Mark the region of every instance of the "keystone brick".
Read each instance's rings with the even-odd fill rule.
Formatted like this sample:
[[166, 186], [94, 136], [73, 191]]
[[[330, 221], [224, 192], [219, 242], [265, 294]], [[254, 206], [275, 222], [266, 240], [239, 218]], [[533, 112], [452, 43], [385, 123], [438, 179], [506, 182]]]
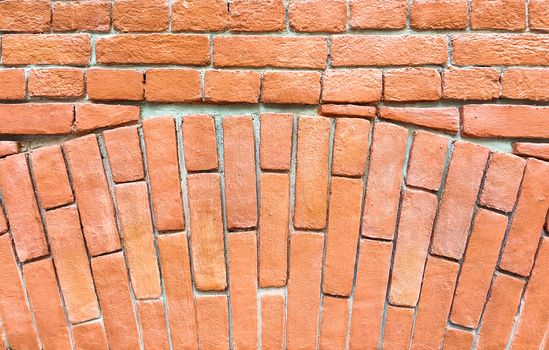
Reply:
[[93, 68], [87, 70], [87, 89], [88, 97], [93, 100], [129, 100], [136, 101], [143, 100], [144, 94], [144, 77], [143, 72], [136, 70], [127, 70], [101, 69]]
[[22, 69], [2, 69], [0, 72], [0, 100], [20, 100], [25, 99], [26, 94], [26, 90], [25, 71]]
[[336, 121], [336, 126], [334, 138], [332, 168], [332, 174], [343, 176], [363, 176], [365, 169], [368, 149], [370, 129], [370, 122], [366, 120], [350, 118], [338, 118]]
[[344, 349], [346, 345], [347, 327], [349, 314], [348, 307], [348, 299], [324, 296], [323, 301], [322, 317], [320, 329], [320, 349]]
[[196, 297], [197, 321], [199, 336], [199, 345], [201, 349], [229, 349], [229, 329], [227, 295], [204, 295]]
[[215, 123], [212, 117], [205, 115], [197, 115], [193, 116], [187, 116], [182, 119], [182, 130], [184, 147], [185, 165], [188, 172], [214, 170], [218, 168], [218, 163], [217, 152]]
[[512, 68], [504, 71], [502, 82], [502, 97], [514, 99], [526, 99], [540, 101], [549, 101], [549, 87], [546, 82], [549, 80], [549, 69], [528, 69]]
[[547, 5], [547, 0], [531, 0], [528, 4], [529, 8], [528, 12], [529, 24], [530, 29], [534, 30], [545, 31], [549, 31], [549, 11]]
[[513, 153], [519, 155], [529, 157], [535, 157], [544, 160], [549, 160], [549, 144], [545, 143], [534, 143], [518, 142], [514, 142], [512, 145], [513, 149]]
[[407, 0], [350, 0], [350, 15], [349, 24], [352, 29], [401, 29], [406, 27], [407, 5]]
[[138, 121], [141, 107], [137, 106], [112, 105], [90, 104], [78, 104], [75, 109], [75, 120], [76, 130], [79, 132], [94, 130], [99, 128], [115, 126]]
[[204, 93], [204, 98], [206, 102], [219, 103], [255, 103], [259, 102], [261, 79], [260, 73], [251, 71], [233, 71], [209, 70], [205, 72]]
[[285, 312], [285, 296], [282, 294], [264, 294], [260, 296], [261, 308], [261, 340], [262, 346], [266, 349], [278, 349], [283, 348], [284, 338]]
[[387, 308], [387, 312], [384, 329], [383, 342], [384, 348], [391, 349], [408, 349], [411, 335], [414, 315], [414, 309], [395, 307], [389, 305]]
[[138, 132], [137, 127], [131, 126], [104, 131], [103, 135], [112, 175], [114, 182], [129, 182], [144, 179], [144, 174], [143, 163]]
[[464, 100], [491, 100], [500, 97], [500, 74], [498, 70], [493, 68], [456, 68], [452, 67], [443, 71], [442, 75], [443, 81], [443, 98], [447, 99]]
[[88, 348], [90, 349], [105, 350], [109, 349], [105, 331], [102, 322], [99, 320], [86, 323], [77, 324], [72, 327], [73, 339], [74, 344], [76, 348], [80, 349], [84, 349]]
[[417, 0], [412, 2], [410, 13], [410, 24], [412, 28], [421, 29], [466, 29], [468, 18], [468, 4], [466, 0], [445, 0], [441, 1], [431, 0]]
[[289, 2], [288, 10], [289, 24], [292, 29], [297, 32], [342, 32], [346, 30], [347, 16], [347, 5], [345, 0], [293, 0]]
[[260, 165], [263, 170], [284, 170], [288, 171], [290, 167], [292, 149], [293, 117], [291, 114], [285, 114], [263, 113], [260, 118]]
[[69, 134], [72, 130], [72, 124], [74, 115], [73, 106], [69, 104], [59, 104], [55, 103], [41, 104], [29, 103], [31, 104], [10, 104], [0, 105], [0, 134], [20, 134], [24, 135], [31, 134], [43, 135], [56, 134]]
[[149, 300], [139, 301], [136, 303], [143, 340], [143, 344], [146, 349], [156, 349], [165, 350], [169, 349], [169, 344], [164, 311], [164, 305], [162, 301], [158, 299], [156, 300]]
[[195, 31], [199, 32], [206, 31], [223, 31], [227, 29], [228, 21], [228, 8], [225, 0], [177, 0], [172, 1], [171, 16], [171, 27], [172, 31]]
[[31, 32], [35, 33], [48, 31], [50, 29], [51, 13], [51, 2], [47, 0], [8, 0], [0, 2], [0, 31], [5, 32]]
[[505, 30], [522, 31], [526, 29], [526, 5], [524, 1], [520, 0], [498, 0], [494, 1], [488, 0], [473, 0], [471, 3], [471, 29], [488, 29]]
[[18, 153], [19, 153], [19, 146], [18, 142], [14, 141], [0, 141], [0, 157], [3, 157]]
[[145, 93], [146, 100], [152, 102], [196, 102], [201, 100], [202, 96], [202, 85], [200, 72], [192, 69], [149, 69], [146, 73], [146, 77], [147, 81]]
[[381, 100], [382, 84], [382, 76], [381, 71], [368, 69], [355, 69], [351, 70], [327, 70], [323, 79], [322, 102], [343, 103], [360, 103], [375, 102]]
[[30, 71], [28, 79], [28, 92], [30, 96], [42, 97], [46, 97], [54, 99], [64, 99], [79, 98], [84, 95], [84, 76], [82, 70], [78, 69], [34, 69]]
[[348, 105], [322, 104], [319, 109], [319, 114], [326, 116], [339, 117], [348, 117], [367, 118], [371, 118], [375, 117], [376, 113], [376, 107], [370, 106]]
[[261, 101], [265, 103], [286, 104], [318, 104], [321, 91], [321, 74], [317, 72], [267, 72], [264, 76], [263, 80]]
[[230, 0], [230, 30], [237, 32], [256, 32], [279, 31], [286, 29], [286, 17], [285, 6], [282, 0], [258, 0], [254, 1], [242, 0]]
[[406, 179], [406, 184], [412, 186], [435, 191], [439, 190], [445, 166], [445, 162], [449, 140], [445, 137], [420, 130], [414, 131], [414, 136], [409, 158]]
[[54, 31], [62, 32], [73, 31], [85, 31], [108, 32], [110, 29], [110, 15], [111, 3], [107, 0], [81, 0], [83, 1], [59, 2], [54, 2], [53, 17], [52, 23]]
[[116, 0], [113, 4], [112, 12], [113, 28], [122, 32], [146, 32], [163, 31], [168, 28], [169, 14], [169, 5], [168, 0]]
[[30, 156], [33, 170], [35, 186], [40, 200], [40, 205], [45, 209], [49, 209], [73, 202], [73, 193], [70, 185], [64, 158], [60, 146], [50, 146], [35, 150]]
[[436, 69], [426, 68], [405, 68], [407, 69], [391, 70], [385, 73], [384, 78], [384, 100], [401, 102], [404, 101], [433, 101], [441, 98], [441, 78], [440, 74]]
[[469, 348], [470, 349], [473, 343], [474, 337], [474, 333], [457, 329], [450, 328], [452, 329], [447, 329], [444, 340], [443, 350], [458, 350], [465, 349]]

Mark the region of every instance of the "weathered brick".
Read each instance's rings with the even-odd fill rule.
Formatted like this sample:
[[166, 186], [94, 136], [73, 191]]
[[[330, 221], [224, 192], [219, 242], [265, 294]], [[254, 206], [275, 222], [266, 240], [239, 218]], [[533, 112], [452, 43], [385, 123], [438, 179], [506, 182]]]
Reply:
[[29, 74], [28, 81], [28, 90], [29, 96], [44, 97], [55, 99], [64, 99], [79, 98], [84, 95], [84, 76], [82, 70], [78, 69], [32, 69]]
[[440, 74], [436, 69], [426, 68], [404, 68], [406, 69], [390, 70], [384, 74], [384, 100], [401, 102], [404, 101], [433, 101], [441, 98], [441, 78]]
[[513, 149], [513, 153], [525, 157], [535, 157], [544, 160], [549, 161], [549, 143], [537, 143], [517, 142], [513, 142], [512, 145]]
[[260, 119], [260, 165], [263, 170], [284, 170], [288, 171], [290, 167], [292, 148], [293, 120], [293, 116], [288, 114], [262, 113]]
[[468, 21], [468, 5], [467, 0], [416, 0], [412, 2], [410, 12], [410, 24], [412, 28], [419, 29], [465, 29]]
[[3, 157], [18, 153], [19, 153], [19, 145], [17, 141], [0, 141], [0, 157]]
[[137, 106], [90, 104], [77, 104], [75, 110], [75, 122], [76, 130], [79, 132], [94, 130], [99, 128], [110, 127], [134, 122], [138, 122], [141, 107]]
[[328, 296], [324, 296], [323, 303], [320, 330], [320, 349], [344, 349], [346, 345], [347, 331], [347, 326], [349, 314], [348, 307], [348, 299]]
[[372, 106], [349, 105], [323, 104], [319, 107], [319, 114], [326, 116], [339, 117], [348, 117], [367, 118], [371, 118], [375, 117], [376, 113], [376, 107]]
[[498, 70], [494, 68], [458, 68], [452, 67], [442, 72], [443, 84], [442, 88], [443, 98], [447, 99], [464, 100], [491, 100], [500, 97], [500, 74]]
[[229, 349], [229, 329], [227, 295], [203, 295], [196, 297], [197, 321], [199, 335], [199, 346], [203, 349]]
[[5, 0], [0, 3], [0, 31], [5, 32], [30, 32], [34, 33], [47, 31], [50, 29], [51, 13], [51, 2], [47, 0]]
[[147, 300], [139, 301], [136, 303], [142, 335], [143, 343], [145, 349], [153, 349], [166, 350], [170, 348], [169, 344], [164, 311], [164, 305], [161, 299], [154, 300]]
[[136, 101], [143, 100], [144, 96], [144, 76], [142, 71], [136, 70], [103, 69], [99, 68], [92, 68], [87, 70], [86, 76], [88, 97], [93, 100], [129, 100]]
[[185, 166], [187, 170], [192, 172], [197, 171], [201, 171], [214, 170], [218, 168], [215, 122], [213, 118], [207, 115], [195, 115], [184, 117], [182, 121], [182, 129], [184, 148]]
[[171, 28], [173, 32], [182, 31], [195, 31], [199, 32], [206, 31], [223, 31], [227, 29], [228, 23], [228, 9], [226, 0], [173, 0], [171, 7]]
[[457, 329], [451, 328], [447, 329], [444, 340], [443, 350], [458, 350], [465, 349], [469, 348], [470, 349], [473, 343], [474, 337], [474, 333]]
[[360, 103], [375, 102], [381, 100], [382, 86], [382, 76], [381, 71], [369, 69], [354, 69], [352, 70], [330, 70], [326, 71], [323, 78], [322, 101], [336, 103]]
[[51, 146], [34, 150], [30, 156], [33, 170], [34, 180], [41, 206], [45, 209], [49, 209], [73, 202], [73, 192], [69, 180], [63, 155], [59, 146]]
[[238, 32], [256, 32], [281, 31], [286, 28], [286, 13], [283, 0], [258, 0], [254, 1], [242, 0], [231, 0], [230, 5], [230, 30]]
[[370, 127], [370, 122], [366, 120], [353, 118], [338, 118], [336, 121], [336, 126], [333, 144], [332, 174], [344, 176], [361, 176], [364, 174], [368, 150]]
[[409, 158], [405, 184], [434, 191], [439, 191], [445, 166], [445, 161], [449, 142], [448, 138], [420, 130], [414, 131], [414, 136]]
[[0, 134], [34, 134], [38, 135], [61, 134], [66, 134], [71, 133], [74, 113], [72, 104], [56, 104], [49, 103], [47, 104], [31, 103], [29, 104], [4, 104], [0, 105]]
[[97, 320], [89, 322], [77, 324], [72, 327], [73, 339], [74, 344], [76, 349], [87, 349], [108, 350], [109, 348], [104, 327], [101, 320]]
[[261, 79], [260, 73], [252, 71], [233, 71], [209, 70], [205, 72], [204, 85], [204, 99], [206, 102], [219, 103], [255, 103], [259, 102]]
[[25, 99], [26, 95], [26, 84], [25, 71], [22, 69], [2, 69], [0, 72], [0, 100], [20, 100]]
[[62, 32], [73, 31], [85, 31], [108, 32], [110, 29], [110, 17], [111, 3], [107, 0], [80, 0], [82, 1], [58, 2], [54, 3], [52, 24], [54, 31]]
[[138, 132], [137, 127], [131, 126], [105, 131], [103, 134], [110, 167], [114, 182], [129, 182], [144, 179], [144, 174], [143, 163]]
[[279, 349], [283, 348], [284, 340], [285, 310], [285, 296], [282, 294], [263, 294], [260, 296], [261, 308], [261, 339], [262, 347], [266, 349]]
[[113, 28], [122, 32], [146, 32], [163, 31], [168, 29], [169, 15], [169, 5], [168, 0], [115, 0], [113, 4], [112, 12]]
[[407, 349], [409, 345], [414, 315], [414, 309], [397, 307], [389, 305], [387, 309], [383, 338], [383, 349]]
[[350, 15], [349, 24], [352, 29], [401, 29], [406, 27], [407, 5], [407, 0], [350, 0]]
[[321, 74], [317, 72], [266, 72], [263, 78], [261, 101], [265, 103], [286, 104], [318, 104], [321, 91]]
[[529, 25], [530, 29], [534, 30], [545, 31], [549, 31], [549, 9], [548, 5], [547, 0], [530, 0], [528, 3], [528, 13]]
[[512, 68], [504, 70], [502, 82], [502, 97], [514, 99], [526, 99], [538, 101], [545, 101], [549, 100], [549, 87], [546, 82], [549, 80], [549, 69], [532, 69]]
[[527, 4], [521, 0], [472, 0], [471, 5], [471, 29], [486, 29], [507, 30], [522, 31], [526, 29], [526, 8]]
[[0, 234], [6, 233], [5, 232], [9, 229], [7, 220], [5, 214], [4, 206], [0, 203]]
[[145, 90], [145, 97], [147, 101], [154, 102], [196, 102], [201, 100], [202, 96], [202, 85], [200, 72], [193, 69], [149, 69], [146, 73], [147, 82]]
[[297, 32], [342, 32], [346, 30], [347, 16], [347, 5], [345, 0], [293, 0], [289, 2], [288, 11], [289, 24], [292, 29]]

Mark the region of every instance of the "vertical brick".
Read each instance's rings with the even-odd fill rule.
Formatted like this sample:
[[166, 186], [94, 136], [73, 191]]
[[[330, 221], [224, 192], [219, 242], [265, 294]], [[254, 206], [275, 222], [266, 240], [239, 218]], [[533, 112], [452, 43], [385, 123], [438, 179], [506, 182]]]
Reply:
[[187, 234], [179, 234], [163, 235], [158, 238], [158, 250], [159, 248], [166, 297], [168, 322], [170, 327], [170, 333], [173, 347], [177, 349], [182, 348], [197, 348], [197, 337], [196, 318], [193, 294]]
[[114, 207], [103, 168], [102, 159], [96, 137], [94, 134], [66, 142], [64, 148], [74, 188], [75, 196], [78, 203], [78, 207], [81, 218], [83, 230], [89, 252], [94, 256], [114, 251], [120, 249], [120, 242], [114, 216]]
[[197, 321], [199, 336], [199, 345], [201, 349], [229, 349], [229, 327], [228, 314], [227, 295], [204, 295], [196, 297]]
[[350, 15], [349, 24], [352, 29], [400, 29], [406, 27], [407, 5], [407, 0], [350, 0]]
[[24, 154], [16, 154], [0, 160], [0, 188], [2, 193], [5, 209], [9, 220], [16, 251], [19, 258], [22, 262], [48, 254], [48, 248], [30, 176], [26, 159]]
[[320, 291], [322, 263], [322, 255], [324, 236], [314, 233], [294, 233], [291, 238], [290, 265], [290, 271], [288, 287], [288, 318], [286, 326], [286, 345], [289, 349], [300, 348], [317, 348], [317, 332], [320, 301]]
[[443, 79], [443, 98], [447, 99], [466, 100], [490, 100], [500, 97], [500, 73], [498, 69], [492, 68], [456, 68], [452, 67], [443, 71], [442, 75]]
[[144, 175], [143, 162], [138, 132], [137, 127], [131, 126], [105, 131], [103, 134], [111, 171], [114, 182], [129, 182], [143, 179]]
[[49, 209], [69, 203], [73, 201], [73, 195], [67, 172], [63, 155], [59, 146], [50, 146], [34, 150], [31, 155], [31, 160], [36, 188], [41, 206], [45, 209]]
[[434, 219], [438, 203], [436, 195], [430, 193], [408, 189], [403, 195], [394, 260], [392, 270], [389, 302], [393, 305], [416, 307], [419, 298], [425, 263], [428, 252]]
[[[470, 16], [471, 26], [472, 29], [488, 29], [505, 30], [522, 31], [526, 29], [526, 11], [527, 3], [521, 0], [472, 0], [471, 5], [471, 12]], [[497, 13], [493, 10], [497, 8]]]
[[332, 177], [331, 185], [328, 224], [324, 265], [323, 292], [331, 295], [350, 296], [353, 283], [357, 244], [360, 234], [360, 219], [362, 199], [363, 183], [361, 179], [351, 179], [336, 177]]
[[377, 123], [374, 129], [369, 164], [369, 171], [365, 201], [362, 231], [363, 236], [375, 238], [392, 239], [394, 234], [404, 164], [408, 133], [405, 128], [387, 123]]
[[350, 118], [337, 118], [334, 138], [332, 172], [333, 175], [349, 176], [361, 176], [364, 174], [367, 156], [369, 140], [370, 122], [364, 119]]
[[169, 21], [169, 5], [168, 0], [117, 0], [113, 2], [112, 14], [113, 28], [122, 32], [146, 32], [163, 31], [168, 29]]
[[414, 136], [408, 164], [406, 179], [406, 184], [412, 186], [426, 189], [436, 191], [440, 188], [440, 186], [445, 165], [445, 161], [448, 148], [448, 138], [420, 130], [414, 131]]
[[531, 30], [549, 31], [549, 11], [547, 5], [547, 0], [531, 0], [528, 4], [529, 8], [528, 10], [529, 26]]
[[489, 152], [486, 148], [470, 143], [458, 141], [455, 144], [448, 170], [444, 192], [442, 198], [434, 231], [431, 249], [432, 253], [460, 260], [464, 250], [473, 212], [473, 208], [476, 200]]
[[288, 114], [262, 113], [260, 119], [260, 165], [263, 170], [290, 170], [290, 165], [292, 148], [293, 116]]
[[24, 69], [2, 69], [0, 72], [0, 100], [20, 100], [25, 99], [26, 91], [26, 86], [25, 73]]
[[56, 2], [54, 4], [52, 24], [53, 30], [57, 32], [76, 31], [87, 31], [108, 32], [110, 29], [110, 13], [111, 5], [108, 0], [90, 0], [86, 1]]
[[264, 74], [262, 85], [262, 89], [261, 102], [269, 104], [300, 104], [313, 105], [319, 103], [321, 88], [321, 74], [317, 72], [303, 71], [271, 71]]
[[411, 335], [414, 315], [414, 309], [395, 307], [389, 305], [387, 308], [387, 312], [384, 329], [383, 342], [383, 349], [408, 349]]
[[392, 243], [386, 242], [367, 240], [361, 240], [360, 245], [360, 251], [357, 272], [351, 323], [350, 328], [350, 339], [349, 348], [357, 350], [367, 348], [377, 348], [381, 334], [384, 309], [388, 284], [392, 250]]
[[91, 68], [87, 70], [86, 77], [88, 97], [92, 100], [122, 100], [139, 101], [144, 99], [144, 74], [141, 70], [125, 69], [113, 69]]
[[330, 120], [325, 118], [311, 117], [300, 117], [298, 125], [297, 154], [297, 162], [295, 192], [295, 207], [293, 220], [295, 228], [306, 229], [323, 229], [326, 224], [326, 218], [328, 182], [328, 159], [330, 132]]
[[156, 300], [150, 300], [138, 301], [136, 304], [141, 328], [143, 343], [145, 349], [169, 349], [169, 344], [164, 311], [164, 305], [162, 301], [158, 299]]
[[345, 0], [293, 0], [289, 2], [288, 11], [289, 25], [294, 31], [301, 32], [342, 32], [346, 30], [347, 16], [347, 5]]
[[62, 69], [57, 68], [53, 69], [34, 69], [30, 70], [28, 78], [28, 92], [29, 96], [50, 98], [53, 99], [62, 99], [81, 98], [84, 94], [84, 75], [82, 69]]
[[204, 99], [206, 102], [219, 103], [256, 103], [259, 101], [261, 80], [261, 73], [253, 71], [238, 71], [216, 70], [206, 70], [204, 77]]
[[123, 349], [138, 348], [140, 347], [139, 335], [132, 301], [130, 297], [130, 287], [128, 281], [128, 277], [122, 251], [106, 255], [96, 257], [91, 260], [92, 269], [106, 330], [108, 341], [111, 347]]
[[172, 0], [171, 27], [172, 31], [195, 31], [199, 32], [206, 31], [223, 31], [227, 29], [228, 23], [228, 8], [226, 0]]
[[324, 296], [323, 303], [322, 317], [320, 329], [320, 349], [345, 349], [346, 345], [348, 314], [348, 298], [339, 298], [327, 296]]
[[470, 349], [473, 343], [474, 334], [472, 332], [455, 329], [447, 329], [444, 340], [443, 350], [453, 350]]
[[89, 350], [108, 350], [109, 348], [107, 341], [106, 334], [102, 322], [99, 320], [79, 324], [72, 327], [73, 339], [74, 345], [76, 349]]
[[202, 97], [202, 79], [199, 71], [195, 69], [149, 69], [146, 73], [146, 85], [145, 92], [146, 100], [150, 102], [160, 102], [164, 103], [175, 102], [199, 102]]
[[410, 14], [410, 27], [417, 29], [465, 29], [468, 23], [468, 4], [467, 0], [445, 0], [441, 1], [433, 0], [416, 0], [411, 3]]
[[514, 207], [521, 182], [524, 169], [526, 163], [524, 159], [506, 153], [495, 152], [491, 156], [485, 177], [484, 183], [479, 201], [483, 205], [503, 211], [508, 212], [512, 211]]
[[182, 131], [184, 147], [185, 164], [186, 170], [191, 172], [196, 171], [201, 171], [214, 170], [218, 168], [218, 164], [216, 140], [216, 131], [213, 117], [205, 115], [184, 116], [182, 123]]
[[134, 293], [137, 299], [151, 299], [160, 297], [161, 293], [160, 277], [154, 243], [154, 236], [149, 205], [147, 187], [145, 183], [140, 181], [126, 184], [117, 185], [115, 188], [115, 193], [117, 205], [117, 211], [120, 224], [121, 233], [124, 241], [125, 250]]
[[283, 0], [260, 0], [256, 1], [240, 0], [232, 0], [230, 3], [230, 20], [229, 22], [231, 31], [244, 32], [254, 32], [281, 31], [286, 28], [286, 12]]
[[220, 186], [219, 174], [196, 174], [188, 176], [187, 180], [190, 215], [190, 222], [193, 269], [196, 288], [203, 290], [224, 290], [226, 286], [226, 271], [224, 253], [224, 237], [222, 217]]
[[274, 350], [283, 348], [284, 340], [285, 308], [285, 296], [282, 294], [264, 294], [260, 296], [261, 306], [261, 341], [263, 349], [270, 349]]
[[252, 121], [251, 117], [231, 117], [223, 119], [223, 133], [225, 188], [226, 204], [226, 217], [228, 229], [235, 229], [252, 228], [257, 225], [257, 202], [255, 160], [255, 145]]
[[160, 117], [143, 121], [144, 138], [146, 146], [146, 154], [155, 222], [156, 228], [160, 231], [168, 231], [184, 229], [185, 224], [181, 193], [176, 135], [174, 119], [171, 117]]
[[32, 307], [41, 341], [43, 348], [60, 349], [71, 349], [68, 329], [58, 287], [53, 264], [50, 258], [24, 265], [23, 270], [26, 282], [30, 303]]
[[68, 316], [71, 323], [78, 323], [95, 318], [100, 317], [99, 307], [83, 237], [77, 210], [75, 206], [71, 206], [53, 210], [46, 213], [46, 221], [50, 246], [56, 269]]

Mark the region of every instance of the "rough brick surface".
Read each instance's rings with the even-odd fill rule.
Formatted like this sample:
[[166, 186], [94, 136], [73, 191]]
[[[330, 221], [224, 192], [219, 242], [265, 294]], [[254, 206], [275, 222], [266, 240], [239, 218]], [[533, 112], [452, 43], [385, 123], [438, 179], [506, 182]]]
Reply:
[[51, 146], [36, 150], [31, 155], [31, 160], [33, 171], [35, 184], [41, 206], [47, 209], [67, 204], [73, 201], [73, 192], [69, 180], [64, 158], [60, 146]]
[[44, 69], [34, 70], [34, 69], [30, 71], [28, 79], [28, 92], [30, 96], [45, 97], [55, 99], [69, 99], [82, 97], [84, 94], [84, 76], [82, 71], [78, 69]]
[[23, 69], [4, 69], [0, 71], [0, 100], [20, 100], [25, 99], [26, 95], [26, 88], [25, 73]]
[[86, 76], [87, 80], [87, 89], [88, 97], [93, 100], [133, 100], [138, 101], [143, 99], [144, 80], [143, 73], [137, 70], [93, 69], [89, 69]]

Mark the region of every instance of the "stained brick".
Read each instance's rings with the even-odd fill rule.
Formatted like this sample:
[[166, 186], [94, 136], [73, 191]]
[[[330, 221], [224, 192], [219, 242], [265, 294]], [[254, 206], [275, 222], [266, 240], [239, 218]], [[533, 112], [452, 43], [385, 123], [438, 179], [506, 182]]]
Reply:
[[51, 2], [47, 0], [7, 0], [0, 3], [0, 31], [5, 32], [44, 32], [50, 30], [51, 12]]
[[266, 72], [263, 78], [261, 101], [265, 103], [284, 104], [318, 104], [321, 91], [321, 74], [317, 72]]
[[433, 101], [441, 98], [441, 78], [440, 74], [436, 69], [426, 68], [404, 68], [406, 69], [390, 70], [384, 74], [384, 100], [401, 102], [404, 101]]
[[350, 15], [349, 24], [352, 29], [401, 29], [406, 27], [407, 5], [407, 0], [350, 0]]
[[228, 8], [225, 0], [173, 0], [171, 7], [171, 27], [172, 31], [195, 31], [199, 32], [206, 31], [222, 31], [226, 29], [228, 24]]
[[144, 96], [144, 76], [142, 71], [136, 70], [127, 70], [109, 69], [93, 68], [87, 70], [86, 76], [88, 97], [93, 100], [127, 100], [136, 101], [143, 100]]
[[286, 28], [286, 12], [283, 0], [258, 0], [254, 1], [240, 0], [232, 0], [230, 3], [230, 30], [238, 32], [256, 32], [281, 31]]
[[209, 70], [205, 72], [204, 93], [204, 97], [205, 101], [215, 103], [255, 103], [259, 102], [261, 79], [260, 73], [252, 71], [233, 71]]
[[383, 349], [407, 349], [409, 345], [412, 329], [414, 314], [414, 310], [409, 308], [394, 307], [389, 305], [387, 308], [387, 312], [384, 329], [383, 342]]
[[262, 347], [266, 349], [278, 349], [283, 348], [284, 340], [285, 310], [285, 296], [282, 294], [264, 294], [260, 296], [261, 308], [261, 339]]
[[20, 134], [24, 135], [29, 134], [43, 135], [58, 134], [66, 134], [71, 133], [74, 113], [72, 104], [42, 104], [30, 103], [28, 104], [4, 104], [0, 105], [0, 134]]
[[34, 150], [30, 156], [33, 170], [34, 180], [40, 203], [43, 208], [48, 209], [73, 202], [73, 195], [71, 186], [69, 180], [64, 158], [60, 146], [51, 146]]
[[471, 348], [474, 339], [474, 335], [472, 332], [455, 329], [447, 329], [444, 340], [443, 350], [459, 350], [464, 349]]
[[336, 121], [336, 126], [334, 138], [332, 168], [332, 174], [344, 176], [363, 176], [365, 169], [368, 149], [370, 128], [370, 122], [366, 120], [351, 118], [338, 118]]
[[494, 68], [456, 68], [452, 67], [443, 71], [442, 75], [443, 81], [443, 98], [447, 99], [464, 100], [489, 100], [498, 98], [500, 95], [500, 81], [499, 83], [500, 74], [498, 70]]
[[200, 72], [193, 69], [149, 69], [146, 73], [147, 82], [145, 92], [146, 100], [152, 102], [196, 102], [200, 100], [202, 96], [202, 86]]
[[445, 137], [430, 133], [420, 130], [414, 131], [414, 137], [411, 150], [406, 177], [406, 184], [409, 185], [426, 189], [436, 191], [440, 188], [443, 173], [445, 166], [445, 162], [449, 140]]
[[336, 103], [360, 103], [375, 102], [381, 100], [382, 86], [382, 76], [381, 71], [369, 69], [354, 69], [352, 70], [330, 70], [326, 71], [323, 78], [322, 101]]
[[113, 4], [112, 12], [113, 26], [116, 30], [123, 32], [142, 32], [163, 31], [168, 29], [169, 15], [169, 5], [168, 0], [116, 0]]
[[106, 334], [102, 322], [99, 320], [86, 323], [77, 324], [72, 327], [73, 338], [74, 344], [77, 349], [87, 349], [108, 350], [109, 348], [107, 341]]
[[111, 3], [107, 0], [84, 0], [82, 1], [60, 2], [54, 2], [52, 25], [55, 31], [63, 32], [70, 31], [87, 31], [108, 32], [110, 29], [110, 15]]
[[84, 94], [84, 76], [82, 70], [78, 69], [60, 69], [31, 69], [28, 78], [28, 90], [29, 96], [44, 97], [55, 99], [62, 99], [81, 98]]
[[142, 157], [138, 132], [137, 127], [131, 126], [105, 131], [103, 134], [113, 180], [118, 183], [140, 180], [144, 178], [143, 160]]
[[[521, 31], [526, 29], [526, 6], [525, 2], [521, 0], [498, 0], [494, 1], [486, 0], [473, 0], [471, 3], [471, 29], [487, 29], [508, 30]], [[497, 12], [493, 10], [497, 8]]]
[[347, 5], [345, 0], [293, 0], [289, 2], [288, 11], [289, 25], [294, 31], [301, 32], [342, 32], [346, 30], [347, 16]]
[[512, 146], [513, 148], [513, 153], [525, 157], [535, 157], [544, 160], [549, 161], [549, 143], [537, 143], [517, 142], [513, 142]]
[[182, 131], [184, 147], [185, 165], [187, 171], [200, 171], [213, 170], [218, 168], [218, 164], [216, 140], [216, 132], [214, 119], [206, 115], [185, 116], [182, 121]]
[[468, 21], [468, 4], [466, 0], [447, 0], [443, 1], [429, 0], [417, 0], [412, 2], [410, 12], [410, 26], [417, 29], [465, 29]]
[[147, 349], [169, 349], [169, 344], [166, 326], [166, 321], [164, 313], [164, 305], [162, 300], [144, 300], [136, 303], [142, 335], [144, 348]]
[[320, 329], [320, 349], [344, 349], [346, 345], [347, 327], [349, 313], [348, 310], [348, 299], [324, 296], [323, 300], [322, 317]]
[[25, 71], [22, 69], [2, 69], [0, 72], [0, 100], [20, 100], [25, 99], [26, 93], [26, 88]]
[[260, 165], [263, 170], [289, 170], [292, 150], [293, 116], [288, 114], [262, 113], [260, 119]]
[[205, 349], [213, 349], [217, 348], [222, 349], [229, 349], [229, 328], [228, 313], [227, 296], [223, 295], [205, 295], [203, 296], [197, 296], [196, 301], [198, 330], [200, 335], [199, 340], [199, 347]]
[[75, 109], [75, 125], [77, 131], [82, 132], [94, 130], [99, 128], [115, 126], [139, 121], [140, 107], [138, 106], [91, 104], [78, 104]]
[[549, 79], [549, 69], [532, 69], [512, 68], [504, 70], [502, 81], [502, 97], [514, 99], [527, 99], [539, 101], [545, 101], [549, 100], [549, 88], [546, 83]]

